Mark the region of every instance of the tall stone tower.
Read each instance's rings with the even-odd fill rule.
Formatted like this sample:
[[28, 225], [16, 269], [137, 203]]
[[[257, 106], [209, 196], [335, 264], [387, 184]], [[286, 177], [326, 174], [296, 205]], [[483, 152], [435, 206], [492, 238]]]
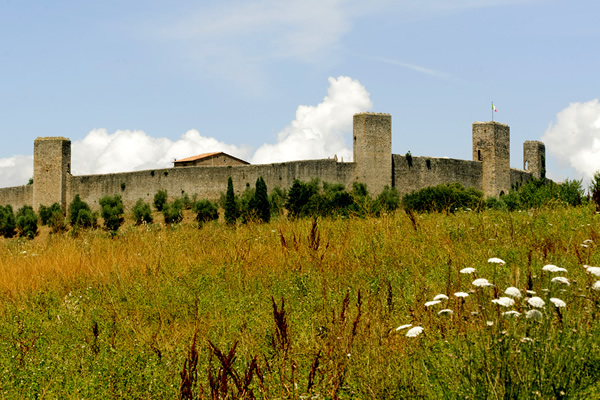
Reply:
[[67, 199], [67, 180], [70, 173], [71, 155], [71, 140], [61, 137], [40, 137], [34, 140], [34, 164], [33, 187], [33, 208], [37, 211], [40, 205], [50, 206], [54, 203], [58, 203], [65, 211]]
[[482, 189], [486, 197], [493, 196], [499, 196], [508, 193], [511, 187], [510, 172], [510, 129], [508, 125], [492, 121], [490, 122], [474, 122], [472, 127], [473, 145], [473, 160], [482, 162], [483, 171], [482, 182]]
[[525, 141], [523, 145], [523, 154], [524, 170], [532, 173], [534, 178], [539, 179], [545, 176], [545, 146], [543, 142], [539, 141]]
[[356, 164], [356, 180], [367, 184], [367, 188], [372, 195], [376, 195], [380, 193], [386, 185], [392, 187], [392, 166], [391, 143], [391, 115], [380, 113], [359, 113], [354, 115], [353, 120], [353, 157]]

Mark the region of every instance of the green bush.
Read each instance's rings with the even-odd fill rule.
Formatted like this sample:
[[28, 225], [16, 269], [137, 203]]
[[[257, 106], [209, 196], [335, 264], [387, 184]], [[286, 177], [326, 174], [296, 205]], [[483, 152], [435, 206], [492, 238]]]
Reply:
[[140, 197], [136, 202], [132, 210], [133, 215], [134, 219], [136, 225], [139, 225], [143, 223], [152, 223], [153, 221], [151, 209], [149, 204], [145, 202]]
[[272, 216], [276, 216], [283, 215], [284, 213], [287, 196], [287, 192], [283, 189], [279, 187], [274, 187], [269, 195], [269, 199], [271, 214]]
[[119, 195], [115, 195], [113, 196], [106, 196], [102, 197], [99, 201], [101, 208], [101, 215], [104, 220], [104, 225], [106, 229], [112, 232], [117, 232], [124, 220], [124, 208], [121, 196]]
[[168, 225], [178, 223], [183, 220], [183, 209], [184, 207], [182, 199], [177, 199], [172, 202], [165, 204], [162, 209], [162, 211], [164, 218], [164, 222]]
[[88, 228], [96, 226], [96, 215], [92, 213], [90, 208], [88, 204], [81, 199], [78, 193], [70, 204], [68, 208], [69, 218], [69, 222], [72, 227]]
[[194, 203], [193, 210], [196, 214], [196, 219], [201, 227], [203, 223], [211, 221], [217, 220], [219, 216], [218, 211], [218, 205], [214, 202], [202, 199]]
[[48, 207], [41, 205], [39, 207], [38, 212], [41, 224], [42, 225], [47, 225], [49, 224], [53, 214], [57, 212], [59, 212], [62, 214], [61, 206], [57, 203], [55, 203]]
[[590, 184], [589, 189], [590, 192], [597, 211], [600, 211], [600, 171], [596, 171], [593, 176], [593, 178]]
[[26, 237], [32, 239], [36, 236], [38, 232], [38, 228], [37, 224], [38, 220], [38, 216], [37, 215], [31, 206], [26, 205], [19, 209], [16, 215], [16, 226], [19, 237]]
[[48, 223], [51, 229], [51, 233], [57, 233], [64, 232], [67, 228], [67, 220], [62, 210], [60, 210], [53, 213], [52, 214]]
[[411, 192], [403, 197], [402, 202], [403, 206], [407, 209], [414, 212], [443, 212], [452, 213], [459, 209], [479, 209], [483, 204], [483, 193], [473, 188], [465, 188], [459, 183], [453, 183], [451, 184], [443, 184], [424, 188], [420, 190]]
[[163, 208], [167, 202], [168, 196], [167, 190], [159, 190], [154, 196], [154, 200], [153, 202], [154, 206], [157, 211], [163, 211]]
[[285, 206], [288, 211], [288, 215], [292, 218], [295, 218], [310, 215], [314, 208], [319, 206], [318, 201], [313, 201], [311, 205], [309, 203], [312, 197], [318, 193], [318, 180], [314, 180], [308, 183], [305, 183], [295, 179], [293, 184], [289, 190]]
[[388, 212], [394, 211], [399, 207], [401, 203], [401, 199], [398, 190], [394, 187], [390, 188], [390, 187], [386, 185], [381, 193], [377, 196], [376, 200], [379, 205], [383, 211]]
[[5, 237], [9, 238], [14, 236], [15, 234], [16, 223], [14, 213], [11, 205], [4, 206], [0, 206], [0, 234]]

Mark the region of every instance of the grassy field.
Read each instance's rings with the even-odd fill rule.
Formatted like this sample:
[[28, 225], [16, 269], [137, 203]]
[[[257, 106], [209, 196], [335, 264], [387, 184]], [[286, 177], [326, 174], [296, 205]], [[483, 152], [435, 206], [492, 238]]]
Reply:
[[[271, 399], [494, 398], [600, 398], [600, 289], [599, 278], [583, 265], [600, 266], [600, 217], [592, 207], [558, 208], [526, 212], [494, 212], [417, 215], [413, 220], [402, 211], [376, 218], [327, 219], [290, 221], [283, 219], [266, 224], [251, 224], [230, 228], [221, 223], [207, 224], [200, 229], [190, 222], [168, 228], [160, 225], [123, 227], [115, 238], [100, 230], [85, 232], [79, 236], [42, 234], [34, 240], [0, 240], [0, 392], [3, 398], [129, 398], [266, 398]], [[509, 287], [516, 287], [522, 297], [510, 297], [503, 292]], [[553, 272], [541, 269], [550, 263], [568, 271]], [[494, 286], [477, 286], [472, 282], [485, 277]], [[490, 258], [501, 258], [506, 264], [487, 262]], [[440, 293], [449, 298], [432, 301]], [[460, 273], [469, 266], [476, 272]]]

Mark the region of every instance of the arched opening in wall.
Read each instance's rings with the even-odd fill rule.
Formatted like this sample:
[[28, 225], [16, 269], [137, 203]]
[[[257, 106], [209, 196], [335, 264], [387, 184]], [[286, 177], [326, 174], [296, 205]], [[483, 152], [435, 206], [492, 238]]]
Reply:
[[478, 154], [477, 159], [478, 161], [482, 161], [481, 152], [481, 150], [478, 150]]
[[529, 166], [528, 161], [525, 161], [524, 170], [528, 171], [529, 170]]
[[503, 195], [505, 194], [504, 191], [501, 191], [499, 195], [499, 197], [505, 196]]

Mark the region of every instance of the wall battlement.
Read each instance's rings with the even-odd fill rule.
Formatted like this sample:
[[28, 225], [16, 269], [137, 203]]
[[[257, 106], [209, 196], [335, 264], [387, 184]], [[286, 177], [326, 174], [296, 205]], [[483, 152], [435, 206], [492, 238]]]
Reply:
[[496, 122], [475, 122], [472, 127], [473, 145], [473, 160], [394, 155], [391, 149], [392, 131], [390, 114], [365, 112], [353, 115], [353, 162], [339, 162], [335, 159], [311, 160], [259, 165], [207, 166], [193, 166], [97, 175], [72, 176], [71, 171], [71, 141], [63, 137], [40, 137], [34, 141], [34, 176], [32, 185], [0, 189], [0, 205], [10, 204], [16, 209], [29, 204], [37, 210], [41, 204], [49, 206], [56, 202], [65, 209], [77, 194], [93, 208], [99, 209], [99, 199], [104, 196], [118, 194], [122, 196], [125, 206], [130, 208], [139, 198], [150, 203], [158, 190], [167, 190], [170, 197], [179, 197], [185, 194], [216, 200], [225, 189], [230, 175], [238, 193], [253, 185], [258, 177], [263, 176], [269, 189], [276, 187], [289, 188], [296, 179], [306, 181], [314, 178], [333, 183], [343, 183], [349, 190], [355, 182], [365, 183], [370, 193], [376, 196], [385, 186], [396, 187], [402, 195], [428, 186], [457, 182], [483, 191], [486, 196], [499, 196], [508, 192], [514, 184], [545, 176], [545, 145], [538, 141], [526, 141], [523, 146], [524, 170], [510, 169], [510, 129], [508, 125]]

